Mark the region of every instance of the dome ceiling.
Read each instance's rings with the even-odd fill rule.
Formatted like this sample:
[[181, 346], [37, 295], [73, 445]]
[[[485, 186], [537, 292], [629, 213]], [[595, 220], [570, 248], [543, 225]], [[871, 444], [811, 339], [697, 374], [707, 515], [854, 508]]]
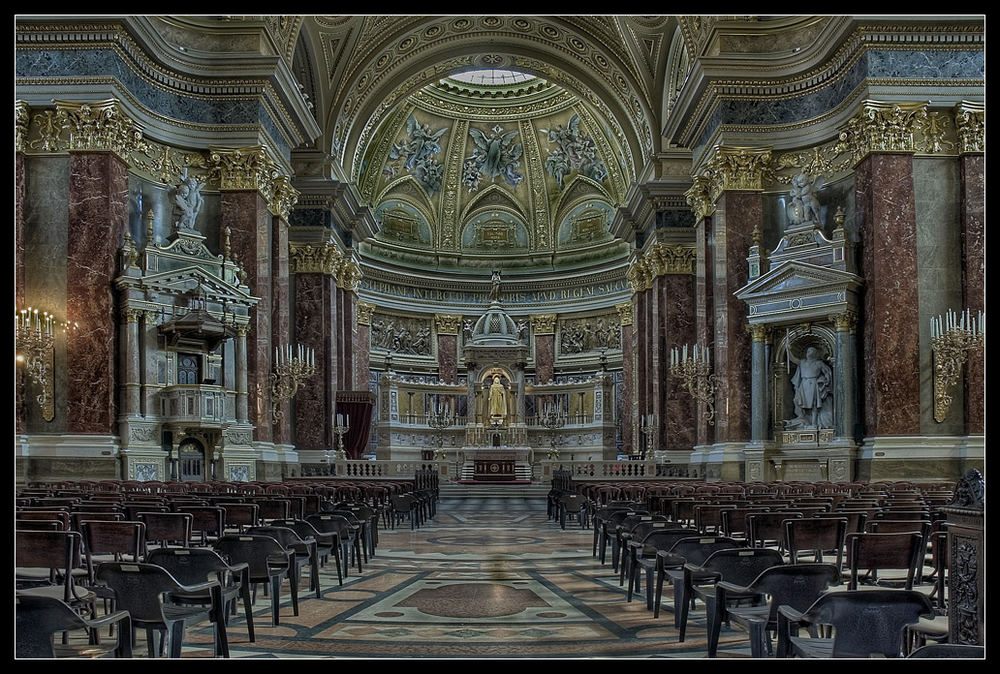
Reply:
[[623, 201], [629, 170], [612, 132], [577, 96], [555, 84], [524, 72], [493, 69], [468, 71], [433, 82], [400, 101], [369, 139], [354, 177], [361, 193], [371, 205], [380, 230], [374, 239], [366, 243], [367, 253], [386, 261], [461, 269], [495, 266], [526, 268], [590, 264], [624, 255], [607, 231], [616, 208]]

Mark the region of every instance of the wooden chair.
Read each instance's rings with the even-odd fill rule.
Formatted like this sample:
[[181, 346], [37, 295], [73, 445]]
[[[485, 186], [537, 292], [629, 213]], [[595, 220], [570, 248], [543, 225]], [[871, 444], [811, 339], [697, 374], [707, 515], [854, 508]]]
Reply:
[[[850, 570], [848, 590], [858, 590], [862, 580], [876, 586], [881, 582], [877, 573], [882, 570], [905, 571], [904, 589], [911, 590], [922, 565], [924, 552], [922, 535], [918, 532], [901, 532], [899, 533], [857, 533], [846, 535], [847, 565]], [[865, 571], [865, 577], [859, 577]]]
[[813, 553], [815, 562], [823, 562], [823, 554], [827, 551], [832, 551], [836, 558], [836, 564], [838, 569], [842, 568], [844, 551], [847, 529], [847, 518], [824, 518], [811, 517], [785, 520], [785, 545], [792, 564], [798, 563], [799, 552], [806, 551]]

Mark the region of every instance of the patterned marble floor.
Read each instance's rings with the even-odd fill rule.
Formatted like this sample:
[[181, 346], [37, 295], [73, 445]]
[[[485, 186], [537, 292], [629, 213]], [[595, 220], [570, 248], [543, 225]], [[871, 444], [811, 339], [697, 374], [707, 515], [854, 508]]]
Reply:
[[[249, 642], [243, 620], [236, 618], [228, 628], [232, 658], [423, 658], [450, 659], [705, 658], [705, 613], [693, 612], [685, 643], [678, 643], [665, 593], [665, 611], [655, 620], [640, 596], [629, 603], [613, 569], [592, 556], [592, 532], [572, 522], [565, 531], [546, 517], [544, 500], [472, 499], [440, 501], [435, 519], [414, 531], [406, 524], [380, 533], [378, 549], [360, 575], [355, 571], [338, 587], [333, 562], [320, 571], [322, 598], [300, 591], [300, 616], [294, 616], [285, 585], [280, 626], [271, 627], [269, 600], [258, 592], [255, 607], [256, 642]], [[211, 658], [212, 630], [198, 627], [187, 632], [184, 658]], [[723, 630], [719, 658], [749, 657], [749, 647], [743, 632]], [[137, 655], [144, 655], [144, 644], [138, 643]]]

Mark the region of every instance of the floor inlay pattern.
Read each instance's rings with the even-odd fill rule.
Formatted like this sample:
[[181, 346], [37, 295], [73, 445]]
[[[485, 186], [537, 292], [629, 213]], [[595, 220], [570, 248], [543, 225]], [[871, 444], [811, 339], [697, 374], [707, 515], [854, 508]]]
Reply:
[[[663, 610], [657, 620], [646, 607], [642, 591], [629, 602], [609, 559], [605, 566], [592, 554], [593, 532], [574, 523], [563, 530], [546, 516], [544, 500], [442, 500], [433, 520], [411, 531], [408, 523], [380, 532], [377, 550], [358, 575], [356, 565], [340, 587], [332, 561], [320, 570], [322, 598], [300, 590], [300, 615], [293, 616], [287, 582], [282, 591], [281, 625], [271, 627], [269, 599], [258, 592], [255, 607], [256, 642], [249, 642], [244, 621], [236, 617], [228, 628], [232, 658], [449, 658], [472, 659], [509, 658], [705, 658], [705, 621], [703, 609], [692, 612], [686, 642], [679, 643], [673, 625], [669, 593], [665, 593]], [[187, 633], [184, 657], [211, 657], [212, 630], [201, 626]], [[742, 632], [723, 629], [719, 657], [749, 657], [749, 647]], [[308, 587], [308, 570], [301, 585]], [[145, 654], [142, 642], [136, 653]]]

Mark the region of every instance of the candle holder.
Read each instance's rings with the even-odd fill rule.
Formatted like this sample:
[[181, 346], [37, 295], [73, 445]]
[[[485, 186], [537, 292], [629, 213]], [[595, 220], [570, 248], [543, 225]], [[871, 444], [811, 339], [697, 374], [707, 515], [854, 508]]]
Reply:
[[71, 327], [75, 328], [76, 324], [58, 324], [53, 315], [48, 312], [29, 307], [15, 313], [15, 338], [16, 362], [24, 364], [25, 371], [32, 381], [41, 388], [41, 392], [37, 397], [44, 421], [51, 421], [54, 417], [54, 381], [53, 374], [54, 338], [57, 325], [68, 332]]
[[555, 431], [565, 426], [567, 420], [565, 416], [550, 407], [540, 417], [540, 424], [549, 431], [550, 437], [550, 448], [548, 454], [548, 460], [554, 460], [559, 458], [559, 451], [557, 446], [559, 437]]
[[704, 403], [707, 409], [707, 415], [706, 420], [709, 425], [714, 425], [715, 377], [711, 372], [711, 367], [709, 353], [707, 348], [694, 344], [689, 355], [687, 344], [680, 348], [674, 347], [671, 352], [670, 375], [681, 379], [689, 394], [698, 401]]
[[957, 315], [951, 310], [946, 315], [931, 319], [931, 347], [934, 366], [933, 390], [934, 394], [934, 420], [939, 423], [944, 421], [953, 399], [949, 391], [959, 379], [962, 368], [967, 360], [967, 352], [972, 349], [982, 348], [985, 343], [985, 314], [981, 312], [974, 316], [967, 308], [964, 313]]
[[278, 424], [284, 415], [279, 406], [280, 402], [291, 399], [296, 393], [300, 382], [316, 374], [315, 355], [314, 350], [300, 345], [293, 351], [291, 344], [275, 348], [275, 358], [274, 371], [269, 375], [272, 397], [271, 403], [273, 424]]
[[444, 440], [444, 430], [450, 427], [454, 424], [454, 417], [446, 414], [439, 410], [427, 416], [427, 425], [435, 430], [435, 436], [437, 447], [434, 454], [434, 460], [442, 460], [446, 458], [446, 454], [443, 448]]
[[346, 453], [344, 448], [343, 437], [349, 430], [349, 418], [345, 415], [337, 414], [335, 420], [333, 431], [337, 436], [337, 449], [335, 453], [336, 460], [341, 461], [347, 460]]
[[646, 445], [646, 458], [654, 456], [654, 441], [657, 429], [656, 417], [652, 414], [647, 414], [642, 417], [640, 424], [640, 430], [645, 437]]

